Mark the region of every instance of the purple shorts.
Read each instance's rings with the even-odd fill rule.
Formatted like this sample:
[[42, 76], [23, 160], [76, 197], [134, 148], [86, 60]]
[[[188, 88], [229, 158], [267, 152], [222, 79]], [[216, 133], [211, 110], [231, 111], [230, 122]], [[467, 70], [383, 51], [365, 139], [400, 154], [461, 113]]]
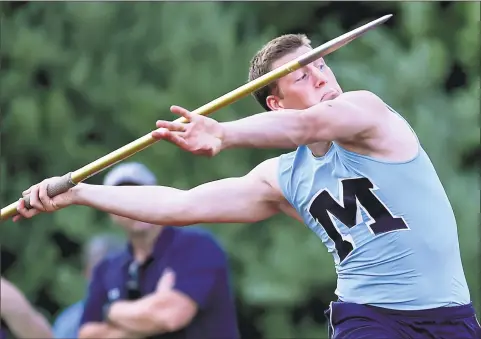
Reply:
[[376, 307], [343, 302], [333, 302], [330, 307], [325, 313], [329, 320], [329, 339], [455, 339], [481, 339], [481, 328], [476, 318], [475, 311], [472, 304], [462, 306], [448, 307], [416, 311], [405, 311], [389, 310]]

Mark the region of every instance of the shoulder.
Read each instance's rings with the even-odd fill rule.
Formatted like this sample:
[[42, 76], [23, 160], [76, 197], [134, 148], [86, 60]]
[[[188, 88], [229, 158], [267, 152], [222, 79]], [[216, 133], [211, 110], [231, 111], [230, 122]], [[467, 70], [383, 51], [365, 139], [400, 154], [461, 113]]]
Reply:
[[127, 248], [121, 251], [114, 254], [107, 255], [96, 264], [93, 268], [93, 272], [91, 280], [94, 280], [99, 278], [106, 274], [109, 268], [115, 268], [121, 265], [124, 260], [127, 253]]
[[189, 252], [202, 252], [207, 250], [211, 253], [215, 253], [219, 255], [224, 255], [224, 250], [218, 239], [214, 235], [213, 233], [207, 230], [200, 225], [194, 225], [186, 227], [172, 227], [175, 234], [175, 243], [176, 247], [182, 248], [182, 251], [189, 250]]
[[266, 187], [268, 187], [269, 192], [267, 195], [269, 196], [269, 200], [281, 203], [285, 200], [284, 194], [279, 183], [279, 179], [281, 174], [288, 169], [293, 165], [293, 161], [296, 157], [297, 151], [294, 151], [280, 156], [268, 159], [264, 161], [254, 168], [250, 174], [251, 175], [255, 176], [260, 183], [264, 183]]
[[380, 129], [391, 124], [391, 121], [394, 116], [393, 112], [385, 102], [379, 96], [372, 92], [365, 90], [345, 92], [338, 97], [330, 101], [326, 101], [320, 104], [320, 110], [324, 109], [330, 113], [331, 123], [328, 127], [330, 132], [335, 134], [329, 139], [337, 141], [343, 140], [347, 142], [352, 142], [356, 140], [363, 140], [379, 133]]
[[353, 110], [359, 113], [368, 115], [377, 116], [381, 114], [388, 114], [392, 113], [389, 109], [387, 104], [379, 96], [372, 92], [365, 90], [359, 90], [357, 91], [352, 91], [346, 92], [342, 94], [337, 98], [331, 101], [327, 101], [326, 104], [332, 104], [334, 108], [336, 104], [337, 105], [348, 110]]
[[384, 104], [383, 100], [377, 95], [374, 93], [370, 91], [366, 90], [358, 90], [354, 91], [350, 91], [342, 93], [339, 97], [333, 100], [334, 102], [338, 99], [345, 100], [360, 101], [365, 104]]
[[251, 172], [252, 173], [259, 174], [263, 174], [277, 168], [279, 161], [280, 157], [275, 157], [266, 160], [257, 165]]
[[279, 178], [287, 174], [293, 170], [299, 163], [303, 158], [303, 156], [308, 149], [307, 146], [301, 145], [296, 150], [265, 161], [258, 166], [258, 169], [263, 176], [264, 179], [268, 180], [271, 185], [277, 185]]
[[271, 200], [275, 201], [282, 204], [289, 201], [289, 196], [288, 192], [290, 189], [292, 176], [299, 171], [300, 168], [304, 169], [304, 165], [310, 152], [309, 148], [305, 145], [301, 145], [294, 151], [286, 153], [274, 158], [269, 159], [258, 165], [255, 170], [260, 177], [271, 189]]
[[[182, 267], [206, 266], [228, 267], [228, 255], [218, 239], [209, 231], [205, 229], [200, 225], [191, 225], [193, 226], [177, 227], [173, 227], [175, 235], [171, 250], [170, 256], [174, 261], [184, 263]], [[185, 264], [186, 260], [189, 264]]]

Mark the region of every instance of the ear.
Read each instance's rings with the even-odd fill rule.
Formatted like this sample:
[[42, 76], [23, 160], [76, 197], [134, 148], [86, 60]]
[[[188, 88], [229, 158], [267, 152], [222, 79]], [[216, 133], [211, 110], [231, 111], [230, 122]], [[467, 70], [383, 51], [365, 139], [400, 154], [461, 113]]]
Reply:
[[274, 95], [269, 95], [266, 99], [266, 103], [269, 108], [274, 111], [277, 110], [283, 109], [284, 107], [282, 101], [283, 100], [279, 97]]

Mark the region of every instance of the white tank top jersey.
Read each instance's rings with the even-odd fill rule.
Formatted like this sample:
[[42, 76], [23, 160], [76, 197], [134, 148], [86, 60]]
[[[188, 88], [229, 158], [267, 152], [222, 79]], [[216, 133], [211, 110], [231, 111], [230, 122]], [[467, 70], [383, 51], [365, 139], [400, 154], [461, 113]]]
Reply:
[[333, 143], [328, 152], [322, 157], [314, 157], [307, 146], [301, 146], [295, 151], [281, 156], [279, 163], [279, 183], [286, 198], [303, 219], [305, 223], [321, 240], [333, 256], [338, 277], [336, 293], [341, 301], [375, 306], [398, 310], [416, 310], [469, 304], [470, 296], [461, 261], [455, 216], [444, 189], [428, 156], [420, 144], [418, 153], [411, 161], [399, 162], [382, 161], [346, 150], [338, 144]]

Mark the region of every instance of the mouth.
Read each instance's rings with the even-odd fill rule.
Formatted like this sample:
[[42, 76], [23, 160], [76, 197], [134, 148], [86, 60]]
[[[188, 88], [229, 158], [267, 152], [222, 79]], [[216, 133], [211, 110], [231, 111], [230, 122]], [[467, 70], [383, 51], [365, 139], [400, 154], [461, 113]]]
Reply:
[[335, 90], [330, 90], [328, 91], [322, 95], [322, 96], [320, 101], [322, 102], [326, 100], [330, 100], [329, 98], [330, 96], [332, 100], [333, 98], [332, 99], [333, 95], [335, 97], [337, 93]]

